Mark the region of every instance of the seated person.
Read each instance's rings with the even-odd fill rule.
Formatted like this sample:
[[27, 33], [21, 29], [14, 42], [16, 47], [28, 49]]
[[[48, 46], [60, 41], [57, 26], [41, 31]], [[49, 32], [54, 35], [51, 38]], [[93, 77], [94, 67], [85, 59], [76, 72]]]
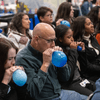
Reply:
[[12, 39], [12, 41], [16, 46], [18, 49], [19, 50], [23, 49], [27, 44], [28, 42], [32, 37], [32, 35], [30, 31], [29, 32], [30, 22], [28, 15], [25, 13], [21, 12], [19, 13], [14, 15], [14, 16], [11, 21], [11, 22], [8, 27], [8, 37], [11, 41]]
[[18, 53], [16, 59], [16, 65], [19, 65], [24, 67], [28, 77], [27, 82], [27, 89], [30, 94], [30, 96], [36, 100], [72, 100], [86, 100], [88, 96], [82, 95], [74, 91], [66, 90], [61, 89], [61, 85], [60, 85], [59, 81], [62, 82], [66, 82], [69, 80], [70, 76], [71, 69], [70, 68], [67, 63], [62, 67], [60, 68], [55, 67], [51, 62], [52, 58], [52, 53], [57, 50], [63, 51], [61, 50], [63, 49], [58, 46], [55, 46], [55, 40], [56, 38], [54, 29], [48, 24], [44, 23], [39, 23], [34, 27], [33, 34], [34, 32], [32, 39], [29, 43], [24, 49], [19, 52]]
[[100, 6], [96, 6], [94, 7], [93, 7], [87, 15], [87, 16], [92, 22], [96, 31], [100, 31], [98, 29], [100, 28], [97, 26], [100, 22], [99, 23], [100, 19]]
[[17, 70], [18, 69], [24, 70], [23, 69], [23, 68], [19, 66], [14, 66], [15, 62], [15, 60], [16, 54], [18, 50], [12, 42], [4, 38], [0, 38], [0, 100], [19, 100], [18, 98], [16, 89], [13, 87], [15, 87], [14, 85], [16, 84], [13, 84], [12, 77], [13, 72]]
[[[78, 42], [74, 41], [73, 34], [72, 30], [67, 26], [65, 25], [60, 25], [56, 27], [55, 30], [57, 39], [56, 42], [56, 46], [60, 46], [63, 50], [63, 51], [67, 56], [67, 63], [71, 68], [71, 75], [69, 81], [66, 83], [60, 83], [62, 84], [62, 88], [66, 89], [73, 90], [80, 93], [81, 94], [87, 95], [88, 96], [95, 90], [95, 86], [94, 82], [82, 78], [79, 72], [79, 70], [81, 70], [79, 65], [79, 69], [78, 66], [75, 64], [77, 64], [78, 58], [77, 46], [80, 45], [82, 47], [82, 51], [78, 51], [83, 55], [84, 55], [83, 51], [85, 50], [84, 43], [82, 42]], [[86, 84], [83, 83], [86, 82]]]
[[83, 0], [83, 2], [81, 6], [82, 15], [85, 16], [89, 13], [93, 6], [91, 0]]
[[[80, 17], [75, 18], [73, 23], [72, 26], [74, 40], [77, 41], [84, 42], [85, 46], [85, 52], [86, 56], [80, 56], [79, 54], [79, 60], [81, 69], [81, 73], [82, 77], [89, 79], [95, 82], [99, 77], [100, 79], [100, 46], [97, 41], [95, 37], [93, 36], [94, 30], [94, 26], [90, 19], [88, 17], [82, 16], [78, 16]], [[83, 60], [85, 60], [85, 63], [83, 63]]]
[[53, 12], [50, 8], [46, 7], [40, 7], [37, 11], [37, 15], [38, 17], [40, 22], [48, 23], [50, 25], [54, 28], [55, 28], [55, 25], [51, 24], [53, 23]]
[[62, 2], [59, 6], [57, 10], [57, 13], [55, 18], [56, 26], [58, 25], [60, 19], [62, 22], [62, 18], [64, 20], [66, 20], [71, 24], [73, 22], [74, 18], [74, 11], [72, 6], [73, 5], [68, 2]]

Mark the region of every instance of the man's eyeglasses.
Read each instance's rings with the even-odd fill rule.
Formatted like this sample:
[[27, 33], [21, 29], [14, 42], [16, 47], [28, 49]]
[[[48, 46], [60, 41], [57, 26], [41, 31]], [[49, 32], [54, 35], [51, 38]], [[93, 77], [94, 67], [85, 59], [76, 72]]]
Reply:
[[41, 38], [45, 40], [49, 43], [52, 43], [54, 41], [55, 43], [56, 39], [57, 38], [53, 39], [46, 39], [40, 36], [38, 37]]

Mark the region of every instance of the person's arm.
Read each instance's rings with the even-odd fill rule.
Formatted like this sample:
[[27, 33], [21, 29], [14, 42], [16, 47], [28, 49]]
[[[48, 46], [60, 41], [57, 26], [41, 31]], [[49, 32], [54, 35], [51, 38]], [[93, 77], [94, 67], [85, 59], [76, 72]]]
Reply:
[[3, 83], [0, 83], [0, 100], [4, 100], [4, 99], [7, 94], [9, 87], [9, 86]]
[[70, 78], [72, 78], [74, 74], [75, 68], [77, 65], [76, 65], [78, 58], [78, 54], [76, 49], [70, 49], [68, 55], [68, 64], [71, 69], [71, 73]]
[[88, 72], [88, 71], [92, 73], [100, 73], [100, 66], [95, 64], [90, 63], [87, 58], [85, 50], [81, 52], [79, 52], [79, 60], [81, 69]]
[[81, 7], [82, 13], [83, 15], [87, 15], [88, 11], [88, 2], [87, 1], [83, 3]]
[[[58, 70], [59, 74], [58, 72], [59, 80], [62, 82], [66, 82], [71, 78], [72, 78], [74, 73], [77, 61], [78, 57], [78, 54], [76, 49], [70, 49], [68, 52], [67, 60], [68, 58], [68, 60], [66, 65], [64, 69], [64, 67], [60, 68], [58, 68]], [[64, 75], [65, 75], [65, 76], [64, 77]]]
[[18, 66], [13, 66], [5, 70], [5, 72], [2, 80], [0, 84], [0, 100], [6, 100], [4, 99], [6, 95], [10, 92], [10, 88], [11, 89], [9, 85], [8, 85], [11, 80], [13, 72], [18, 69], [24, 69], [22, 67]]
[[92, 1], [91, 3], [91, 9], [93, 6]]
[[69, 80], [71, 72], [71, 69], [67, 63], [62, 67], [61, 68], [57, 68], [57, 72], [59, 81], [62, 82], [67, 82]]
[[[70, 79], [73, 77], [75, 69], [77, 65], [76, 65], [78, 58], [77, 46], [79, 45], [83, 48], [81, 49], [84, 50], [84, 44], [81, 42], [73, 42], [70, 44], [70, 48], [68, 48], [68, 50], [66, 51], [68, 51], [67, 55], [69, 56], [67, 56], [68, 60], [67, 63], [70, 68], [71, 68]], [[66, 47], [66, 49], [67, 49], [67, 48]]]

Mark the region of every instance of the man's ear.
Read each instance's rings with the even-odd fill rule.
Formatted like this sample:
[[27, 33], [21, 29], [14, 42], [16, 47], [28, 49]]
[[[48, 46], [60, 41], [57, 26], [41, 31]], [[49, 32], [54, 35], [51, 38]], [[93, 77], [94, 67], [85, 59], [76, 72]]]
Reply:
[[43, 22], [44, 21], [44, 17], [40, 16], [40, 20]]
[[35, 38], [35, 44], [39, 43], [38, 42], [39, 37], [37, 36], [35, 36], [34, 40]]

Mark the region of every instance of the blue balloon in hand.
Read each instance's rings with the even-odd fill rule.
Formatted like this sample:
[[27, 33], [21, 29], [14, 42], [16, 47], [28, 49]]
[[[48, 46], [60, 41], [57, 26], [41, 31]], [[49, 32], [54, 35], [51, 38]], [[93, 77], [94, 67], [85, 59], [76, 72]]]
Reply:
[[82, 51], [82, 47], [81, 46], [77, 46], [77, 50], [80, 51]]
[[69, 27], [70, 27], [70, 23], [66, 20], [61, 21], [60, 23], [65, 25]]
[[22, 70], [19, 69], [14, 72], [12, 77], [14, 82], [15, 82], [15, 84], [19, 86], [23, 86], [26, 82], [27, 81], [27, 77], [26, 73]]
[[67, 60], [67, 56], [65, 55], [66, 54], [61, 51], [54, 51], [52, 55], [52, 62], [54, 66], [58, 67], [62, 67], [66, 64]]

